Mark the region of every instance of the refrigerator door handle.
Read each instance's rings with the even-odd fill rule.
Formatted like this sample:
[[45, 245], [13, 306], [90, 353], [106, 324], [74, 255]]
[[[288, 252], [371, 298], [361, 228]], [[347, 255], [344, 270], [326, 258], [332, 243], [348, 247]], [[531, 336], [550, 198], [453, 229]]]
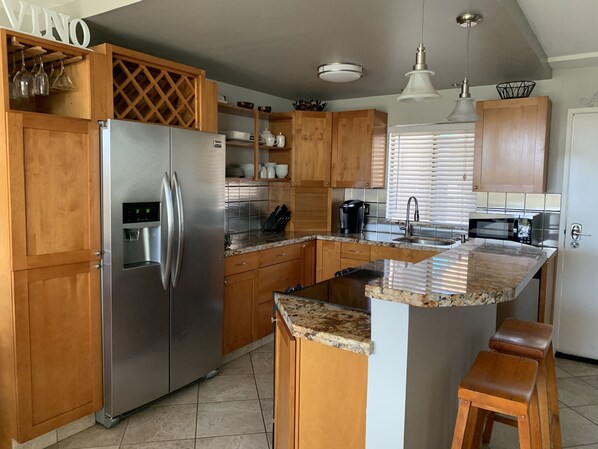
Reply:
[[165, 291], [169, 288], [170, 273], [170, 269], [172, 261], [172, 250], [174, 234], [174, 216], [172, 191], [170, 185], [168, 174], [165, 173], [162, 181], [161, 198], [161, 205], [165, 204], [165, 209], [167, 221], [167, 232], [166, 255], [163, 259], [164, 249], [163, 247], [161, 251], [161, 265], [160, 267], [162, 284]]
[[174, 193], [176, 201], [178, 220], [178, 231], [177, 254], [171, 278], [173, 288], [176, 287], [180, 272], [180, 268], [182, 260], [184, 244], [184, 217], [182, 193], [177, 173], [175, 170], [172, 177]]

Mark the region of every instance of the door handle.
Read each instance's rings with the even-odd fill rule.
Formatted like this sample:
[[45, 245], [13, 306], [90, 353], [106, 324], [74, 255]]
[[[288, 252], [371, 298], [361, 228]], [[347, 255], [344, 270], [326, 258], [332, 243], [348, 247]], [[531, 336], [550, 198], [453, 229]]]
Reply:
[[184, 221], [183, 202], [182, 193], [179, 182], [177, 172], [175, 171], [172, 178], [173, 183], [174, 195], [176, 199], [178, 220], [178, 232], [177, 255], [171, 278], [173, 287], [177, 287], [176, 286], [180, 273], [180, 268], [182, 260], [184, 245]]
[[582, 233], [582, 225], [579, 223], [573, 223], [571, 226], [570, 236], [571, 240], [576, 241], [580, 241], [582, 236], [586, 237], [590, 237], [593, 235], [589, 234], [586, 234]]
[[161, 265], [160, 267], [162, 284], [165, 291], [166, 289], [167, 291], [169, 283], [172, 258], [172, 247], [174, 231], [174, 218], [172, 192], [169, 180], [168, 173], [165, 173], [162, 181], [161, 198], [161, 204], [165, 204], [167, 233], [166, 250], [166, 254], [164, 258], [162, 257], [163, 251], [161, 251]]

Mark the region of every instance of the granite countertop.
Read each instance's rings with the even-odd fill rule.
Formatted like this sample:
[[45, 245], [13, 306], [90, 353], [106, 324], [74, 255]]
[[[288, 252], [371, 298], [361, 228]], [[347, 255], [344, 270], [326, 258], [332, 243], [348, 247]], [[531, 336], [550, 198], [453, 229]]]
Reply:
[[[392, 301], [419, 307], [455, 307], [492, 304], [513, 300], [527, 284], [548, 258], [553, 256], [555, 250], [548, 250], [512, 242], [481, 239], [476, 239], [415, 264], [389, 260], [378, 261], [375, 265], [381, 276], [365, 286], [365, 295], [374, 299]], [[370, 318], [367, 313], [286, 294], [277, 294], [275, 298], [276, 304], [292, 334], [296, 337], [305, 338], [332, 346], [363, 354], [370, 354], [373, 348], [370, 338]]]
[[[337, 232], [285, 232], [277, 234], [272, 234], [257, 232], [258, 233], [249, 234], [239, 239], [234, 240], [229, 248], [225, 250], [225, 257], [242, 254], [277, 247], [289, 245], [318, 239], [323, 240], [367, 244], [374, 246], [382, 246], [411, 249], [420, 250], [432, 250], [443, 251], [460, 245], [460, 241], [452, 245], [426, 245], [393, 241], [394, 238], [400, 237], [404, 234], [384, 234], [378, 233], [374, 239], [365, 234], [348, 234]], [[425, 237], [429, 240], [434, 240], [433, 238]]]
[[303, 338], [368, 356], [373, 350], [373, 343], [371, 339], [371, 329], [370, 316], [364, 312], [326, 303], [314, 301], [285, 294], [277, 293], [275, 299], [280, 313], [292, 335], [298, 338]]
[[481, 239], [474, 239], [465, 244], [409, 267], [399, 270], [394, 270], [391, 263], [382, 277], [366, 286], [365, 294], [372, 298], [398, 302], [420, 307], [451, 307], [501, 303], [512, 300], [517, 296], [547, 260], [547, 253], [539, 248], [512, 242]]

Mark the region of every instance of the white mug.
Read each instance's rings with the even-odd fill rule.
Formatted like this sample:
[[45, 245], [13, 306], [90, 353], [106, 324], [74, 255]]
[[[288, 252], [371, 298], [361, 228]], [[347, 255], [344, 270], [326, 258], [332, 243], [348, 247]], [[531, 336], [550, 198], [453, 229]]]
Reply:
[[284, 148], [285, 146], [286, 140], [284, 135], [281, 134], [283, 133], [278, 133], [280, 134], [276, 136], [276, 146], [280, 148]]
[[264, 137], [265, 139], [265, 145], [271, 147], [275, 146], [276, 144], [276, 138], [272, 135], [268, 135]]

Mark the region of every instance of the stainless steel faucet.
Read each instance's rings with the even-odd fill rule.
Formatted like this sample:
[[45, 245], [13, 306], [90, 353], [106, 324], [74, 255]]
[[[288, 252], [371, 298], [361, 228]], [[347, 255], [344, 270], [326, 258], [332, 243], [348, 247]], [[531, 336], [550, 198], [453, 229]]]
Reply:
[[407, 205], [406, 219], [405, 228], [405, 237], [410, 237], [411, 235], [411, 231], [410, 227], [411, 225], [409, 217], [410, 213], [410, 211], [411, 201], [414, 200], [415, 204], [415, 208], [413, 221], [415, 222], [419, 222], [419, 210], [418, 201], [416, 197], [415, 196], [411, 196], [408, 200]]

